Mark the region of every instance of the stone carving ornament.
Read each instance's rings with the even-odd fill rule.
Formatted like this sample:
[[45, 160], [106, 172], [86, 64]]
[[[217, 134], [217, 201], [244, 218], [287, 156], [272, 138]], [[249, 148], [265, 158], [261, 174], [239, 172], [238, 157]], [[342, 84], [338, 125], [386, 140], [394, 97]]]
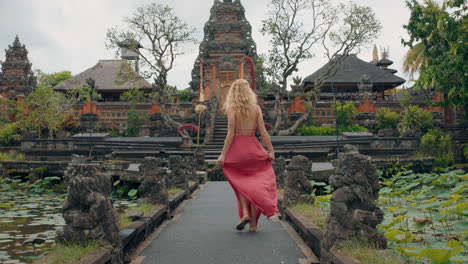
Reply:
[[181, 156], [177, 155], [173, 155], [169, 157], [169, 165], [171, 172], [171, 178], [175, 187], [186, 190], [188, 189], [188, 179], [185, 168], [183, 164], [183, 160]]
[[57, 240], [63, 242], [77, 242], [87, 240], [99, 240], [101, 245], [111, 250], [111, 263], [123, 263], [122, 246], [119, 236], [118, 217], [117, 213], [112, 204], [110, 197], [112, 190], [112, 178], [108, 175], [99, 173], [97, 165], [83, 163], [84, 159], [76, 158], [68, 167], [65, 173], [64, 180], [68, 190], [68, 195], [63, 206], [63, 215], [66, 225], [57, 231]]
[[224, 55], [220, 57], [218, 62], [218, 66], [220, 70], [234, 70], [236, 67], [236, 63], [233, 57], [228, 55]]
[[300, 202], [311, 201], [312, 197], [311, 195], [313, 188], [309, 181], [307, 177], [310, 173], [312, 164], [310, 160], [307, 157], [300, 155], [293, 157], [290, 162], [286, 167], [286, 176], [284, 184], [284, 205], [289, 205], [294, 204]]
[[341, 242], [356, 237], [362, 237], [373, 243], [380, 248], [386, 248], [387, 242], [383, 234], [377, 232], [376, 226], [382, 222], [383, 218], [383, 212], [376, 204], [380, 187], [377, 172], [375, 167], [371, 162], [370, 157], [359, 153], [357, 147], [350, 145], [345, 145], [343, 153], [339, 153], [338, 159], [333, 162], [336, 167], [335, 174], [330, 176], [330, 183], [334, 191], [330, 203], [330, 213], [327, 219], [327, 224], [326, 231], [321, 244], [321, 263], [333, 263], [332, 258], [329, 253]]
[[280, 157], [274, 160], [272, 165], [273, 165], [274, 170], [276, 177], [277, 188], [283, 188], [284, 186], [285, 177], [286, 169], [286, 161], [284, 157], [280, 156]]
[[161, 158], [149, 157], [145, 157], [141, 163], [139, 169], [142, 176], [142, 181], [138, 189], [140, 197], [140, 201], [144, 203], [158, 204], [167, 205], [169, 201], [168, 200], [168, 189], [166, 184], [165, 179], [167, 173], [165, 168], [163, 168], [163, 162]]

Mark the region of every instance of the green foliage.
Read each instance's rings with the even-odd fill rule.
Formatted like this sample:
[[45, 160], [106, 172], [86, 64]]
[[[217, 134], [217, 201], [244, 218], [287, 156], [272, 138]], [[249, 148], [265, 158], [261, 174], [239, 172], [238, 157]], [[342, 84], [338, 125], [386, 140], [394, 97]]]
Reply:
[[400, 115], [396, 112], [391, 111], [389, 108], [381, 108], [378, 110], [377, 117], [377, 128], [379, 129], [383, 129], [387, 128], [396, 129], [400, 118]]
[[91, 87], [87, 85], [80, 85], [75, 88], [75, 89], [67, 93], [68, 98], [74, 98], [79, 102], [89, 102], [95, 100], [102, 100], [102, 95], [95, 90]]
[[306, 203], [299, 203], [291, 206], [295, 209], [297, 210], [302, 214], [312, 221], [316, 226], [322, 230], [325, 230], [326, 226], [326, 222], [327, 214], [326, 212], [321, 210], [320, 208], [313, 205], [314, 204]]
[[132, 189], [128, 192], [128, 196], [132, 198], [135, 197], [136, 197], [136, 196], [138, 192], [138, 190], [136, 189]]
[[423, 157], [427, 156], [431, 156], [435, 158], [435, 165], [443, 167], [446, 167], [453, 164], [455, 160], [454, 149], [451, 136], [447, 133], [444, 133], [436, 129], [430, 129], [427, 133], [423, 135], [420, 142], [419, 147], [418, 155]]
[[444, 93], [444, 101], [442, 105], [454, 104], [458, 106], [462, 106], [465, 110], [465, 118], [466, 118], [468, 99], [467, 77], [466, 72], [468, 72], [466, 62], [468, 59], [467, 45], [468, 41], [466, 18], [466, 0], [449, 0], [445, 1], [440, 5], [435, 1], [431, 1], [427, 0], [422, 3], [416, 0], [406, 0], [408, 8], [412, 11], [408, 24], [404, 25], [410, 37], [409, 40], [402, 40], [403, 44], [410, 47], [414, 47], [421, 42], [424, 56], [424, 59], [419, 68], [419, 78], [415, 83], [415, 87], [420, 89], [431, 88]]
[[388, 251], [381, 251], [380, 249], [364, 238], [360, 237], [356, 237], [346, 241], [340, 245], [339, 250], [344, 253], [351, 256], [357, 260], [361, 263], [368, 264], [374, 263], [385, 264], [394, 264], [403, 263], [402, 259], [398, 256]]
[[401, 121], [399, 124], [399, 129], [401, 133], [407, 130], [414, 129], [418, 132], [424, 133], [428, 131], [427, 130], [433, 126], [432, 121], [433, 117], [431, 112], [414, 105], [410, 105], [406, 107], [403, 113]]
[[340, 126], [347, 127], [351, 125], [353, 120], [357, 114], [358, 113], [353, 103], [349, 102], [350, 103], [345, 103], [343, 104], [338, 102], [331, 105], [337, 120], [337, 124]]
[[[330, 126], [308, 126], [304, 125], [298, 128], [298, 133], [303, 136], [332, 136], [336, 135], [336, 129]], [[357, 124], [353, 124], [351, 125], [338, 127], [338, 133], [347, 132], [367, 132], [367, 129]]]
[[25, 160], [25, 155], [22, 153], [18, 153], [14, 151], [10, 151], [8, 152], [0, 152], [0, 161], [4, 161], [9, 160], [14, 161]]
[[[467, 196], [468, 185], [466, 181], [468, 175], [462, 170], [437, 169], [439, 172], [414, 174], [410, 171], [399, 172], [389, 179], [383, 180], [380, 192], [379, 205], [385, 212], [384, 222], [378, 228], [382, 230], [389, 241], [389, 246], [397, 251], [408, 259], [416, 259], [426, 264], [428, 259], [434, 263], [461, 263], [466, 260], [466, 253], [462, 254], [462, 244], [466, 236], [466, 217], [468, 207]], [[451, 237], [456, 237], [460, 242], [453, 240], [446, 242]]]
[[388, 178], [394, 175], [400, 174], [401, 175], [404, 171], [408, 171], [408, 168], [413, 164], [409, 163], [402, 163], [399, 158], [398, 156], [394, 157], [387, 162], [383, 167], [381, 171], [379, 169], [379, 171], [381, 178]]
[[179, 192], [180, 190], [181, 192], [181, 189], [176, 187], [173, 187], [168, 190], [168, 194], [171, 196], [173, 196]]
[[100, 242], [94, 240], [92, 241], [83, 241], [79, 243], [71, 244], [66, 244], [58, 243], [54, 249], [48, 254], [50, 261], [47, 263], [54, 264], [72, 264], [77, 263], [80, 258], [85, 256], [95, 250], [99, 248]]
[[335, 130], [333, 127], [327, 126], [319, 126], [321, 127], [313, 126], [300, 126], [302, 127], [298, 128], [298, 133], [303, 136], [330, 136], [335, 135]]
[[140, 129], [143, 124], [144, 124], [146, 119], [144, 115], [133, 108], [130, 108], [127, 114], [127, 118], [126, 135], [129, 137], [138, 137], [139, 135]]
[[64, 71], [48, 74], [46, 74], [39, 70], [38, 69], [35, 73], [38, 79], [38, 85], [44, 85], [53, 87], [60, 83], [61, 82], [68, 79], [68, 78], [72, 77], [72, 75], [70, 71]]
[[19, 129], [19, 124], [17, 123], [7, 123], [1, 128], [0, 129], [0, 143], [2, 144], [6, 144], [10, 143], [13, 139], [21, 137], [18, 135]]
[[136, 110], [137, 103], [140, 102], [146, 98], [144, 93], [137, 88], [132, 88], [121, 95], [120, 99], [130, 103], [130, 107], [127, 114], [127, 120], [126, 135], [130, 137], [138, 137], [141, 126], [144, 124], [147, 117], [143, 114]]
[[123, 229], [132, 223], [132, 220], [125, 214], [119, 214], [119, 229]]
[[179, 93], [180, 93], [179, 100], [182, 102], [190, 102], [192, 101], [192, 97], [191, 90], [189, 89], [183, 89], [185, 90], [180, 90]]

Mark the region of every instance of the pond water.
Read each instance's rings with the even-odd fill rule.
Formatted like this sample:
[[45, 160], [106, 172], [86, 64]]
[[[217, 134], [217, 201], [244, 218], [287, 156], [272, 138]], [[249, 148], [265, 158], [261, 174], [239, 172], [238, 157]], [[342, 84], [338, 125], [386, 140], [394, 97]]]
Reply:
[[[55, 243], [55, 231], [66, 223], [62, 217], [61, 209], [67, 194], [61, 194], [52, 192], [40, 193], [32, 193], [28, 191], [12, 190], [5, 190], [5, 187], [0, 187], [0, 263], [29, 263], [33, 260], [40, 257], [53, 247]], [[122, 210], [128, 207], [135, 205], [136, 201], [126, 200], [115, 200], [114, 205], [118, 210]], [[39, 245], [23, 244], [26, 240], [37, 237], [46, 241]]]

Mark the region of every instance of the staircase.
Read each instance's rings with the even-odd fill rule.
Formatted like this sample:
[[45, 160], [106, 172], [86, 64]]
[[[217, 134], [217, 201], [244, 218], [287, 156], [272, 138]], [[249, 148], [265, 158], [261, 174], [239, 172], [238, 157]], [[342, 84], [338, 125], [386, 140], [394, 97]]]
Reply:
[[228, 128], [228, 123], [226, 115], [217, 114], [215, 121], [215, 125], [213, 138], [212, 142], [206, 144], [204, 150], [205, 148], [205, 160], [209, 163], [214, 163], [217, 159], [221, 152], [224, 145], [224, 141], [226, 137]]

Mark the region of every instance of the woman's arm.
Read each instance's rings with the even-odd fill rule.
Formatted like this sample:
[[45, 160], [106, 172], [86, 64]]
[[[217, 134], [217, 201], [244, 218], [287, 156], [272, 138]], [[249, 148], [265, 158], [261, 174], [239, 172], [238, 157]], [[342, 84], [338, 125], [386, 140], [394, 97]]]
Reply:
[[262, 110], [261, 110], [260, 106], [256, 106], [258, 107], [259, 114], [258, 115], [258, 129], [260, 133], [263, 144], [265, 145], [267, 149], [270, 154], [270, 158], [273, 159], [274, 159], [274, 150], [271, 141], [271, 139], [267, 131], [266, 130], [263, 118]]
[[222, 166], [227, 152], [230, 148], [235, 132], [235, 112], [231, 109], [227, 109], [228, 125], [228, 130], [224, 144], [223, 149], [217, 161], [217, 165]]

